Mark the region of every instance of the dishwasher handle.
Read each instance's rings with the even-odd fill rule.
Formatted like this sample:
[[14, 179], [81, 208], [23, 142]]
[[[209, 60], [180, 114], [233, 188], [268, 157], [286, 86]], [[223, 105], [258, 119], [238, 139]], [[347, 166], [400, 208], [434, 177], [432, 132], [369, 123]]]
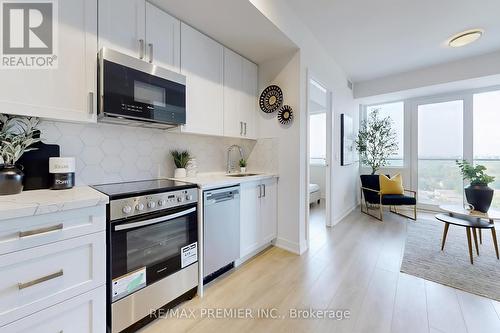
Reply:
[[207, 194], [205, 200], [205, 204], [206, 206], [226, 201], [237, 199], [239, 199], [239, 191], [240, 190], [236, 189], [235, 190], [225, 191], [227, 192], [211, 193]]

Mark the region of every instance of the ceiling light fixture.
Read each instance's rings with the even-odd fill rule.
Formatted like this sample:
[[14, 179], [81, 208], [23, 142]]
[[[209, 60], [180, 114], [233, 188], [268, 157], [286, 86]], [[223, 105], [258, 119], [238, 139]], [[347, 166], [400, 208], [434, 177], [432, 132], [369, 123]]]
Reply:
[[448, 41], [448, 46], [456, 48], [465, 46], [477, 40], [483, 35], [484, 31], [483, 29], [474, 29], [465, 31], [451, 37]]

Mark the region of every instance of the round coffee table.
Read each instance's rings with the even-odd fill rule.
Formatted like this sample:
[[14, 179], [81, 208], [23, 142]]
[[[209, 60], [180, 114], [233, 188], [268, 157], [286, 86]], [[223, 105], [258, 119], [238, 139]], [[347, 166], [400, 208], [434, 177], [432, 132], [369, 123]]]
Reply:
[[490, 209], [487, 214], [478, 211], [468, 210], [461, 206], [457, 205], [443, 205], [438, 208], [446, 212], [446, 214], [438, 214], [434, 217], [438, 220], [445, 223], [441, 250], [444, 250], [446, 238], [450, 224], [465, 228], [468, 241], [469, 253], [471, 264], [473, 264], [473, 255], [471, 238], [473, 237], [477, 254], [479, 255], [479, 249], [477, 237], [477, 230], [479, 230], [479, 241], [482, 245], [482, 229], [490, 229], [492, 234], [493, 241], [497, 259], [500, 259], [495, 227], [494, 224], [494, 220], [500, 220], [500, 211]]

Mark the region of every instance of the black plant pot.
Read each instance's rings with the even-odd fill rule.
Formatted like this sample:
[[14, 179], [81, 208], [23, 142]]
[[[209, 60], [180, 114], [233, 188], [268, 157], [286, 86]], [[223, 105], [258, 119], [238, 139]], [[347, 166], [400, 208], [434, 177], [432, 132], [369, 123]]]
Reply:
[[23, 183], [24, 173], [14, 165], [0, 165], [0, 195], [9, 195], [21, 193], [23, 189]]
[[487, 213], [490, 207], [493, 198], [494, 190], [490, 188], [486, 185], [471, 185], [465, 189], [466, 199], [468, 203], [474, 206], [475, 210], [485, 213]]

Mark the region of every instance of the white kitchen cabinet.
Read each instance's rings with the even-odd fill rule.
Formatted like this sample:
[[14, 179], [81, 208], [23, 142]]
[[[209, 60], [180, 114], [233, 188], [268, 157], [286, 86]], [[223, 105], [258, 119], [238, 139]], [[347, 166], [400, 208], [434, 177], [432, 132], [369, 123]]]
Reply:
[[260, 205], [260, 181], [256, 182], [241, 183], [240, 187], [240, 257], [242, 258], [248, 255], [254, 251], [259, 247], [260, 239], [259, 207]]
[[106, 287], [102, 286], [93, 290], [28, 316], [0, 328], [1, 332], [6, 333], [21, 333], [30, 332], [45, 333], [68, 332], [77, 333], [106, 332]]
[[99, 0], [99, 48], [107, 47], [168, 69], [179, 72], [180, 66], [180, 21], [155, 6], [144, 0]]
[[262, 190], [262, 196], [260, 202], [260, 220], [261, 228], [260, 239], [263, 244], [269, 243], [270, 242], [277, 237], [277, 183], [276, 179], [272, 178], [270, 179], [262, 180], [261, 186]]
[[243, 78], [242, 87], [243, 96], [241, 118], [244, 123], [244, 137], [251, 139], [257, 139], [257, 129], [256, 127], [257, 123], [256, 118], [258, 110], [257, 106], [258, 96], [257, 98], [258, 90], [258, 68], [256, 64], [242, 57]]
[[182, 132], [201, 134], [223, 136], [223, 63], [224, 59], [223, 50], [223, 46], [200, 32], [181, 22], [181, 73], [186, 76], [186, 124], [181, 128]]
[[252, 139], [256, 137], [255, 119], [257, 94], [257, 66], [248, 60], [226, 48], [224, 50], [224, 136], [248, 138]]
[[240, 187], [240, 257], [244, 260], [257, 250], [268, 244], [277, 237], [277, 181], [274, 177], [260, 181], [246, 183], [242, 183]]
[[224, 136], [235, 137], [243, 137], [244, 129], [243, 120], [241, 116], [241, 110], [243, 106], [243, 94], [242, 89], [243, 83], [243, 61], [242, 57], [229, 49], [224, 48]]
[[0, 255], [60, 241], [101, 231], [104, 232], [106, 227], [106, 212], [104, 206], [95, 206], [47, 214], [5, 220], [0, 223]]
[[105, 284], [105, 261], [106, 256], [105, 231], [87, 235], [11, 253], [0, 256], [0, 290], [4, 291], [0, 295], [0, 327], [6, 324], [96, 288]]
[[180, 21], [148, 2], [146, 2], [146, 52], [147, 60], [161, 67], [169, 69], [179, 73], [180, 69]]
[[56, 52], [58, 64], [57, 68], [45, 69], [7, 69], [1, 70], [0, 90], [0, 109], [3, 113], [33, 116], [62, 120], [92, 122], [96, 120], [96, 71], [97, 63], [96, 59], [97, 49], [97, 0], [66, 0], [58, 2], [58, 32]]
[[144, 58], [146, 31], [145, 33], [146, 5], [145, 0], [99, 0], [99, 48], [107, 47], [128, 55], [135, 57]]

